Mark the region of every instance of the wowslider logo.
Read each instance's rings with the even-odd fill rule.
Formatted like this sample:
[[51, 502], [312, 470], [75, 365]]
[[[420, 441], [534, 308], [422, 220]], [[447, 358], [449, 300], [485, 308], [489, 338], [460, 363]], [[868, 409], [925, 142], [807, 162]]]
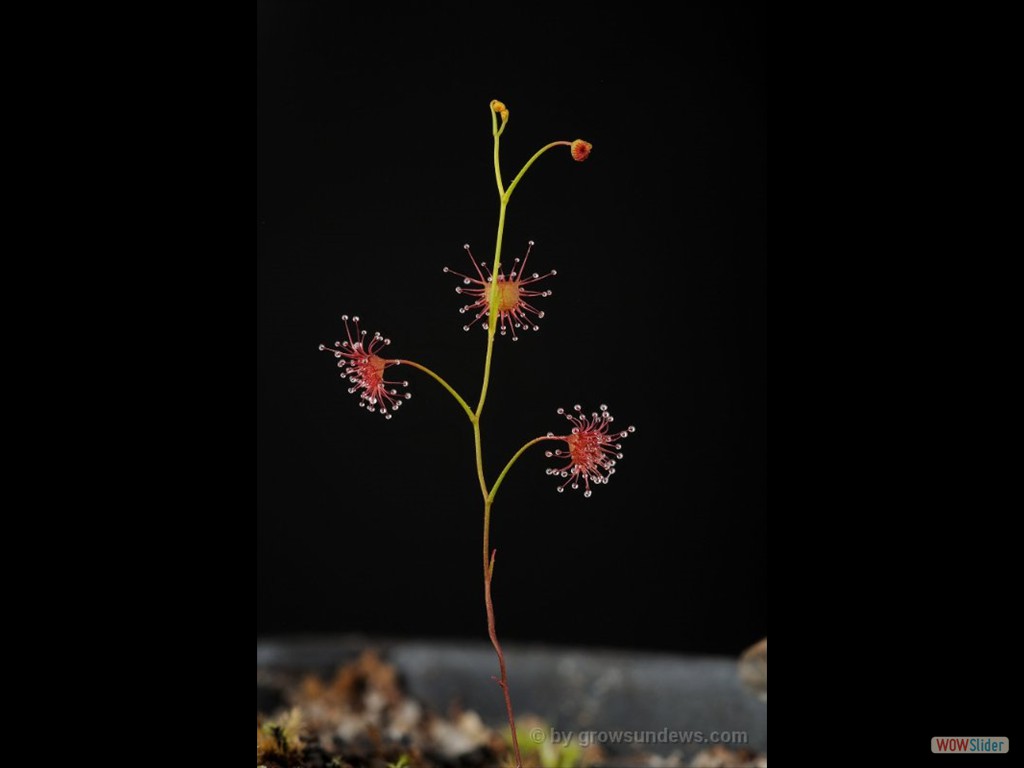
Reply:
[[936, 753], [944, 753], [957, 754], [961, 753], [976, 754], [998, 754], [1009, 753], [1008, 737], [932, 737], [931, 742], [931, 752]]

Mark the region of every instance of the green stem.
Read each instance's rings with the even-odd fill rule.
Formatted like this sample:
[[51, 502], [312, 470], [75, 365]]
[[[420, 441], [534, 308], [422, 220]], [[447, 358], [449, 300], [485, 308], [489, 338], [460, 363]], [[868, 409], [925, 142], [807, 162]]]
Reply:
[[[485, 362], [479, 400], [475, 412], [470, 412], [462, 399], [457, 397], [469, 416], [473, 426], [477, 475], [484, 501], [483, 540], [483, 561], [485, 596], [488, 624], [488, 633], [498, 658], [500, 671], [499, 683], [503, 690], [515, 759], [517, 768], [522, 765], [508, 683], [507, 671], [503, 652], [497, 637], [491, 588], [496, 551], [490, 551], [490, 529], [491, 511], [496, 492], [513, 465], [528, 448], [544, 440], [557, 439], [545, 436], [533, 439], [520, 448], [507, 463], [491, 488], [487, 487], [483, 464], [480, 422], [489, 386], [495, 336], [499, 317], [497, 287], [501, 264], [501, 254], [507, 206], [512, 193], [529, 168], [546, 151], [556, 146], [572, 145], [566, 141], [554, 142], [538, 150], [524, 166], [506, 190], [502, 181], [499, 152], [500, 138], [507, 121], [503, 120], [499, 130], [497, 113], [491, 108], [492, 132], [494, 139], [493, 161], [500, 206], [490, 291]], [[438, 380], [455, 395], [453, 390], [435, 375]]]
[[483, 377], [480, 396], [475, 413], [476, 419], [480, 418], [485, 402], [489, 384], [495, 335], [499, 317], [497, 297], [497, 278], [500, 262], [507, 201], [502, 200], [500, 208], [494, 260], [491, 272], [493, 276], [490, 288], [491, 292], [488, 320], [487, 337], [487, 344]]
[[434, 379], [444, 387], [456, 400], [463, 409], [471, 422], [476, 423], [476, 416], [473, 411], [466, 402], [451, 385], [447, 382], [439, 375], [427, 367], [413, 361], [402, 359], [392, 361], [401, 364], [410, 366], [419, 370], [425, 373]]
[[508, 195], [502, 183], [499, 154], [500, 134], [495, 113], [492, 108], [492, 131], [494, 138], [494, 170], [500, 205], [494, 258], [487, 332], [487, 344], [480, 396], [474, 416], [473, 422], [478, 477], [484, 501], [483, 530], [483, 569], [485, 600], [489, 636], [497, 656], [500, 674], [499, 683], [503, 691], [511, 736], [516, 768], [521, 768], [522, 764], [508, 682], [507, 670], [502, 648], [498, 639], [491, 588], [496, 551], [490, 552], [490, 525], [493, 491], [488, 491], [483, 468], [480, 423], [480, 419], [486, 399], [490, 376], [494, 342], [498, 318], [497, 303], [497, 278], [500, 268], [500, 262]]
[[[508, 200], [515, 188], [527, 171], [538, 158], [547, 151], [557, 146], [571, 146], [573, 142], [567, 141], [559, 141], [548, 144], [537, 151], [523, 167], [506, 190], [501, 193], [503, 202], [507, 204]], [[501, 189], [499, 183], [499, 190]]]
[[493, 563], [489, 547], [489, 539], [490, 521], [492, 502], [491, 498], [485, 498], [484, 505], [483, 555], [484, 578], [486, 587], [486, 594], [485, 594], [488, 610], [492, 609], [489, 586], [493, 572]]
[[493, 504], [494, 499], [499, 488], [505, 477], [515, 463], [527, 449], [543, 441], [563, 439], [553, 436], [541, 436], [533, 439], [524, 444], [512, 457], [508, 462], [495, 481], [487, 498], [488, 505]]
[[496, 132], [494, 139], [494, 166], [497, 188], [500, 197], [504, 195], [505, 191], [501, 177], [500, 171], [499, 154], [499, 136]]
[[[482, 439], [479, 419], [475, 416], [471, 416], [474, 434], [475, 455], [478, 479], [483, 497], [486, 505], [489, 497], [489, 491], [487, 487], [486, 482], [483, 465], [482, 450]], [[489, 507], [485, 512], [485, 527], [488, 525]]]

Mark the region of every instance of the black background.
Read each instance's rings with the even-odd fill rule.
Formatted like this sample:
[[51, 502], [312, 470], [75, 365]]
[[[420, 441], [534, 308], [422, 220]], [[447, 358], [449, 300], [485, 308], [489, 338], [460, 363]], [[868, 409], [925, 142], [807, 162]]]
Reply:
[[557, 269], [539, 333], [496, 341], [494, 371], [483, 427], [489, 479], [527, 438], [564, 428], [556, 407], [609, 405], [618, 426], [636, 425], [614, 479], [585, 500], [580, 493], [557, 494], [541, 448], [524, 455], [505, 483], [495, 505], [492, 542], [499, 550], [494, 585], [499, 631], [503, 639], [733, 654], [767, 634], [766, 467], [766, 50], [763, 6], [681, 5], [677, 20], [579, 9], [527, 20], [506, 9], [490, 21], [447, 14], [369, 22], [326, 5], [263, 3], [259, 5], [257, 63], [257, 389], [257, 635], [336, 630], [403, 636], [486, 638], [481, 579], [481, 511], [468, 422], [452, 399], [434, 382], [406, 368], [414, 398], [389, 422], [361, 410], [319, 344], [342, 338], [341, 314], [355, 314], [393, 340], [390, 353], [430, 365], [475, 403], [482, 371], [485, 332], [463, 332], [455, 279], [441, 268], [467, 269], [466, 241], [480, 260], [492, 260], [498, 207], [491, 158], [490, 99], [502, 99], [512, 112], [501, 146], [506, 182], [543, 143], [583, 137], [595, 145], [589, 161], [574, 163], [565, 148], [547, 153], [533, 168], [511, 198], [505, 235], [505, 264], [534, 239], [533, 270]]

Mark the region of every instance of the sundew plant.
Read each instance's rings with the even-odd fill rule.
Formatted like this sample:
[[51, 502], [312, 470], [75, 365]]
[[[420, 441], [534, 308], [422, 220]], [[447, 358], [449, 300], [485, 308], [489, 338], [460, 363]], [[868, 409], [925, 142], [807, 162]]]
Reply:
[[439, 383], [454, 399], [466, 415], [472, 429], [477, 477], [483, 504], [482, 558], [484, 593], [489, 637], [497, 656], [500, 674], [497, 680], [503, 692], [517, 767], [521, 763], [506, 665], [495, 627], [495, 614], [491, 588], [497, 550], [490, 547], [490, 519], [497, 493], [514, 464], [528, 449], [543, 443], [555, 443], [544, 455], [557, 461], [545, 472], [556, 479], [556, 491], [581, 490], [589, 498], [596, 486], [608, 483], [622, 457], [621, 443], [635, 428], [618, 429], [612, 426], [614, 419], [606, 405], [587, 412], [579, 405], [557, 411], [568, 423], [568, 433], [550, 433], [527, 440], [512, 456], [490, 484], [483, 465], [481, 425], [491, 376], [496, 336], [518, 340], [521, 333], [539, 330], [538, 322], [546, 313], [535, 304], [551, 295], [547, 280], [557, 275], [553, 269], [544, 274], [528, 271], [533, 244], [531, 240], [522, 259], [514, 258], [507, 273], [502, 264], [503, 237], [509, 200], [529, 169], [542, 155], [557, 147], [568, 147], [572, 159], [581, 163], [588, 158], [593, 146], [584, 140], [555, 141], [538, 149], [506, 187], [500, 165], [500, 139], [508, 124], [509, 111], [502, 102], [490, 102], [493, 142], [493, 160], [499, 207], [493, 265], [477, 261], [468, 245], [464, 246], [470, 265], [463, 273], [444, 267], [444, 271], [460, 280], [455, 291], [468, 301], [459, 311], [467, 317], [463, 331], [478, 325], [487, 333], [480, 392], [474, 407], [439, 374], [419, 362], [389, 355], [391, 340], [376, 331], [369, 335], [358, 317], [341, 316], [346, 337], [318, 349], [332, 353], [351, 394], [359, 395], [359, 406], [390, 420], [411, 397], [408, 381], [397, 377], [400, 367], [414, 368]]

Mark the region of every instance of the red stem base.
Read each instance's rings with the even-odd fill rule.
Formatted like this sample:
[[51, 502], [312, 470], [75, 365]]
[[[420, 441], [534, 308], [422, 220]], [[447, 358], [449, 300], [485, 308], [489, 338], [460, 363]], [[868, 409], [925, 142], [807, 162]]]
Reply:
[[488, 633], [498, 659], [500, 671], [500, 678], [497, 682], [503, 690], [515, 759], [517, 768], [521, 768], [522, 764], [508, 682], [506, 665], [502, 649], [496, 634], [494, 611], [491, 593], [491, 581], [496, 553], [496, 549], [491, 552], [490, 561], [486, 566], [484, 581], [488, 628]]

